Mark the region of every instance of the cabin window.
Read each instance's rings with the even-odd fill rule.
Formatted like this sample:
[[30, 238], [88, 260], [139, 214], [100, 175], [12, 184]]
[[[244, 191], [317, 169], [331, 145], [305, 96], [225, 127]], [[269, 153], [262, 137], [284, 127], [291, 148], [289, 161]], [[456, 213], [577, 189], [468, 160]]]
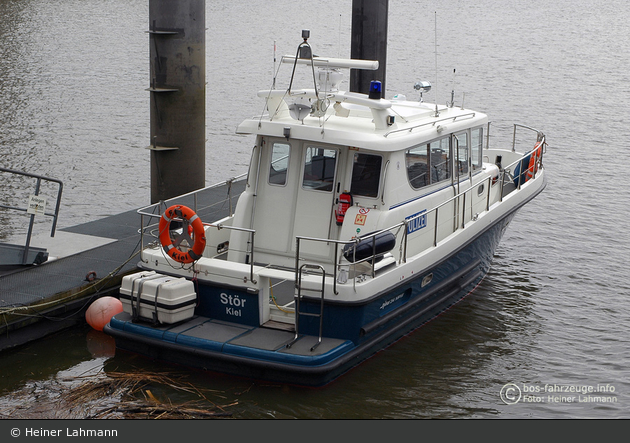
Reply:
[[454, 144], [456, 151], [457, 155], [456, 159], [457, 175], [461, 177], [462, 176], [468, 176], [469, 164], [468, 165], [469, 157], [468, 132], [463, 132], [454, 135]]
[[408, 179], [412, 187], [416, 189], [426, 186], [430, 184], [430, 177], [428, 163], [428, 145], [422, 145], [406, 151], [406, 164]]
[[451, 179], [450, 148], [450, 136], [446, 136], [432, 142], [415, 147], [407, 151], [406, 156], [406, 165], [408, 178], [411, 185], [414, 189], [418, 189], [428, 185]]
[[350, 194], [354, 195], [377, 198], [378, 194], [380, 179], [382, 160], [382, 156], [360, 153], [355, 153], [353, 159], [353, 164]]
[[310, 189], [322, 191], [332, 191], [334, 182], [336, 163], [337, 151], [333, 149], [329, 149], [318, 147], [312, 147], [308, 146], [306, 150], [304, 169], [303, 184], [303, 189]]
[[285, 185], [287, 180], [287, 175], [290, 146], [289, 144], [276, 142], [274, 143], [272, 148], [269, 175], [269, 183], [275, 185]]
[[482, 152], [483, 132], [483, 128], [476, 128], [471, 131], [471, 151], [472, 169], [473, 171], [480, 170], [482, 166]]
[[431, 184], [436, 183], [451, 179], [452, 173], [451, 169], [450, 144], [450, 136], [447, 136], [432, 142], [428, 144], [430, 156], [430, 166]]

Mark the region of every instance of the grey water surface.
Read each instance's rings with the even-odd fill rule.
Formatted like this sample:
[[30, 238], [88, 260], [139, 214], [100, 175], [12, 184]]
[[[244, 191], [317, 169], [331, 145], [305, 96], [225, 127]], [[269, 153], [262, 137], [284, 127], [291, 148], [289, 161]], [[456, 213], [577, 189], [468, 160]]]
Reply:
[[[523, 2], [481, 0], [477, 2], [390, 0], [387, 97], [399, 94], [416, 97], [413, 85], [418, 80], [430, 80], [435, 86], [424, 98], [445, 103], [454, 89], [456, 105], [488, 113], [492, 122], [490, 145], [510, 147], [513, 122], [544, 130], [550, 142], [544, 159], [548, 177], [548, 188], [516, 215], [498, 248], [491, 271], [476, 291], [449, 311], [322, 389], [306, 389], [260, 383], [166, 365], [126, 353], [110, 351], [107, 341], [88, 328], [77, 328], [0, 355], [0, 414], [15, 413], [42, 418], [60, 416], [47, 407], [63, 378], [101, 371], [183, 371], [195, 386], [214, 391], [238, 418], [630, 418], [630, 299], [628, 206], [630, 199], [626, 188], [629, 106], [627, 43], [630, 39], [630, 7], [626, 1], [534, 0]], [[149, 204], [149, 121], [148, 0], [0, 0], [0, 166], [53, 177], [65, 182], [59, 227], [72, 226]], [[246, 172], [254, 140], [234, 133], [239, 121], [264, 110], [256, 91], [269, 88], [274, 75], [274, 42], [279, 54], [294, 54], [302, 29], [311, 29], [310, 43], [318, 55], [350, 57], [351, 2], [323, 1], [300, 4], [299, 14], [291, 1], [216, 0], [207, 2], [207, 185]], [[0, 211], [0, 240], [21, 241], [26, 231], [26, 220]], [[19, 202], [26, 198], [18, 179], [0, 184], [0, 201]], [[49, 221], [39, 220], [36, 229], [50, 230]], [[186, 401], [186, 393], [175, 393], [170, 399]]]

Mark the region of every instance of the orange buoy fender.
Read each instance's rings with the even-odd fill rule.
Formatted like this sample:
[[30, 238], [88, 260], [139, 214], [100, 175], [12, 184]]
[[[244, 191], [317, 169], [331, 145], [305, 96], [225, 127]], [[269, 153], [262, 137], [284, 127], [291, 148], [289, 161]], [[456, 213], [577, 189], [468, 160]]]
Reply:
[[123, 311], [122, 303], [119, 299], [109, 296], [105, 296], [94, 301], [87, 309], [85, 316], [87, 323], [94, 329], [98, 331], [102, 331], [104, 326], [110, 321], [113, 316]]
[[[206, 245], [205, 230], [202, 222], [198, 215], [191, 209], [182, 205], [175, 205], [168, 208], [163, 214], [159, 223], [159, 238], [165, 252], [174, 260], [181, 263], [191, 263], [197, 260], [201, 257]], [[192, 240], [189, 231], [186, 227], [180, 236], [171, 240], [170, 229], [170, 222], [177, 217], [186, 221], [192, 229]], [[182, 251], [178, 246], [184, 238], [194, 245], [188, 251]]]

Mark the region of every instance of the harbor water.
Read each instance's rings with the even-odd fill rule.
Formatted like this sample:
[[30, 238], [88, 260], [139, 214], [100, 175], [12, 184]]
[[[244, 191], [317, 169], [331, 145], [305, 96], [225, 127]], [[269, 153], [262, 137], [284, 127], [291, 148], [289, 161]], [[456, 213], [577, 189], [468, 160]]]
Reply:
[[[165, 364], [109, 348], [107, 338], [87, 327], [78, 327], [0, 354], [0, 418], [81, 418], [71, 411], [60, 412], [50, 406], [69, 378], [117, 372], [182, 373], [195, 387], [212, 392], [212, 400], [228, 406], [233, 418], [364, 419], [469, 418], [630, 418], [630, 276], [628, 272], [630, 229], [626, 220], [630, 199], [624, 183], [629, 117], [626, 44], [630, 39], [630, 6], [626, 1], [532, 0], [527, 2], [390, 0], [389, 9], [386, 96], [419, 97], [413, 86], [418, 80], [429, 80], [434, 88], [423, 99], [447, 103], [453, 90], [456, 105], [488, 113], [492, 121], [490, 146], [511, 148], [513, 122], [543, 130], [549, 143], [544, 159], [548, 180], [547, 189], [518, 213], [507, 229], [488, 275], [474, 293], [427, 325], [410, 334], [324, 388], [310, 389], [257, 382]], [[60, 179], [64, 185], [58, 230], [150, 204], [149, 75], [148, 0], [0, 0], [0, 166]], [[318, 56], [350, 57], [351, 2], [323, 1], [296, 4], [286, 0], [264, 2], [207, 0], [206, 184], [212, 184], [246, 172], [254, 140], [234, 133], [241, 119], [264, 111], [256, 92], [271, 87], [277, 56], [294, 53], [303, 29], [311, 29], [310, 42]], [[27, 219], [0, 210], [0, 242], [24, 242]], [[23, 206], [23, 181], [5, 178], [0, 187], [0, 201]], [[195, 395], [179, 391], [168, 393], [170, 402], [186, 402]], [[36, 232], [50, 231], [50, 220], [37, 218]]]

